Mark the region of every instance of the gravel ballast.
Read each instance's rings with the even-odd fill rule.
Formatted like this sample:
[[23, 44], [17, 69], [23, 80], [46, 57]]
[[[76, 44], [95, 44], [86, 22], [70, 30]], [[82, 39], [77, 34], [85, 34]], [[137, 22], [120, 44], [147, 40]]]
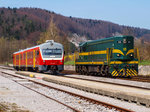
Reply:
[[17, 83], [23, 84], [23, 85], [32, 89], [48, 96], [59, 101], [79, 110], [82, 112], [94, 112], [92, 111], [99, 112], [108, 112], [106, 111], [113, 112], [119, 112], [114, 109], [110, 109], [100, 105], [94, 104], [83, 99], [81, 99], [78, 97], [73, 96], [63, 92], [53, 89], [52, 89], [45, 87], [39, 85], [31, 82], [28, 82], [27, 80], [9, 77], [12, 79], [16, 81], [17, 81]]
[[42, 96], [22, 86], [8, 79], [1, 76], [0, 77], [0, 102], [3, 102], [14, 103], [21, 107], [23, 107], [33, 112], [72, 112], [72, 110], [71, 110], [60, 104], [59, 104], [56, 102], [52, 100], [49, 100], [49, 99]]
[[[90, 93], [83, 91], [79, 90], [64, 86], [48, 82], [43, 81], [39, 79], [34, 78], [34, 79], [49, 85], [55, 87], [66, 90], [68, 91], [77, 93], [87, 97], [93, 98], [97, 100], [105, 102], [118, 106], [125, 108], [130, 109], [137, 112], [150, 112], [150, 108], [146, 108], [145, 106], [134, 104], [136, 103], [130, 103], [125, 101], [121, 101], [113, 98], [111, 98], [104, 96], [98, 95], [91, 93]], [[12, 71], [7, 71], [10, 72]]]

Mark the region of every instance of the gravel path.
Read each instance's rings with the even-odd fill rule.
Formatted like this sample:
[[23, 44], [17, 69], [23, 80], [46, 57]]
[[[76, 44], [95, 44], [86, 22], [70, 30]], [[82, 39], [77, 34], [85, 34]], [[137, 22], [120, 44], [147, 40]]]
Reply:
[[56, 102], [52, 100], [50, 100], [30, 90], [8, 79], [1, 76], [1, 72], [0, 74], [0, 102], [6, 102], [13, 103], [17, 104], [17, 105], [22, 107], [22, 106], [31, 111], [36, 112], [71, 112], [73, 111], [69, 109], [64, 106], [59, 104]]
[[[52, 83], [43, 81], [40, 79], [36, 79], [35, 77], [35, 80], [39, 80], [38, 81], [49, 85], [55, 87], [66, 90], [72, 92], [74, 92], [87, 97], [94, 98], [94, 99], [109, 103], [114, 105], [129, 109], [130, 109], [137, 112], [150, 112], [150, 108], [146, 108], [145, 106], [134, 104], [136, 103], [127, 103], [129, 102], [119, 100], [112, 98], [104, 96], [98, 95], [91, 93], [90, 93], [83, 91], [68, 87]], [[9, 70], [8, 72], [10, 72]], [[29, 79], [31, 79], [30, 77]]]

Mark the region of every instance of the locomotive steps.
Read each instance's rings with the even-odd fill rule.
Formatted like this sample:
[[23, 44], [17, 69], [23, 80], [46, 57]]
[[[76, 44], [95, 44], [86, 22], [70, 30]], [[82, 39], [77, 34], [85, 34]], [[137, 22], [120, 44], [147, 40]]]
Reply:
[[30, 72], [15, 72], [22, 75], [33, 77], [40, 78], [41, 78], [46, 81], [56, 83], [62, 85], [68, 86], [74, 88], [89, 92], [93, 93], [107, 96], [119, 99], [124, 100], [131, 102], [136, 102], [138, 104], [143, 104], [147, 106], [148, 107], [150, 107], [150, 90], [141, 89], [139, 88], [129, 87], [125, 87], [125, 86], [102, 83], [98, 82], [90, 81], [83, 80], [70, 78], [64, 77], [63, 78], [59, 76], [49, 75], [36, 73]]

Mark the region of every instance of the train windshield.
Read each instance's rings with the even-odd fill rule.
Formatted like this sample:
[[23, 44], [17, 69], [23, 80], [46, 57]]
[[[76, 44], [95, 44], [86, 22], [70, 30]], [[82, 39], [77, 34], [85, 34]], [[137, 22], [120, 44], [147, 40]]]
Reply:
[[42, 53], [44, 57], [51, 56], [57, 56], [55, 57], [59, 56], [59, 58], [62, 54], [62, 50], [60, 49], [44, 49], [43, 48]]

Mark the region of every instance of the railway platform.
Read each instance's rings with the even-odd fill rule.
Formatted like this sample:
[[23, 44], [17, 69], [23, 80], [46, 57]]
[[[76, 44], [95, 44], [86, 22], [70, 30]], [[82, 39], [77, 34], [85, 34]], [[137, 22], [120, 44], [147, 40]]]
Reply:
[[104, 83], [83, 80], [64, 77], [63, 78], [59, 76], [53, 75], [42, 74], [38, 73], [28, 72], [16, 72], [19, 74], [32, 77], [40, 78], [46, 81], [47, 81], [59, 84], [64, 85], [78, 89], [93, 93], [107, 96], [116, 98], [117, 99], [125, 100], [131, 102], [135, 102], [135, 103], [144, 105], [148, 107], [150, 107], [150, 90], [139, 88], [132, 87], [126, 86], [116, 85]]

